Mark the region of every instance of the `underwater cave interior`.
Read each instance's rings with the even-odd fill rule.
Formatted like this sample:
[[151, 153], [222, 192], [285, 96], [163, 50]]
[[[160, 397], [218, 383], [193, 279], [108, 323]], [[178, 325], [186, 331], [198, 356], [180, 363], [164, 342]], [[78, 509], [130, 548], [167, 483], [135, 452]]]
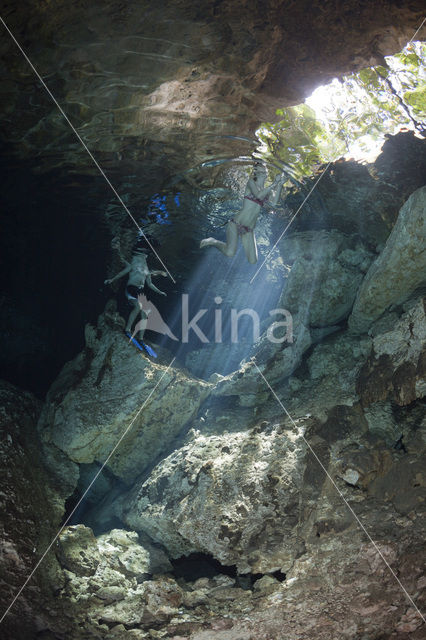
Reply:
[[[86, 175], [63, 169], [39, 171], [32, 160], [10, 162], [14, 149], [5, 143], [0, 154], [3, 179], [4, 221], [1, 250], [5, 267], [2, 273], [2, 314], [3, 318], [1, 376], [43, 398], [64, 363], [77, 354], [84, 346], [83, 326], [88, 322], [94, 323], [110, 298], [115, 297], [120, 315], [127, 316], [130, 307], [124, 296], [124, 279], [112, 289], [102, 283], [112, 261], [117, 271], [117, 251], [109, 248], [112, 233], [124, 240], [126, 259], [144, 234], [148, 239], [151, 263], [164, 268], [169, 263], [173, 280], [157, 280], [167, 294], [167, 299], [155, 297], [155, 303], [177, 341], [148, 331], [147, 336], [176, 356], [179, 363], [206, 380], [212, 373], [229, 374], [251, 353], [253, 344], [268, 324], [267, 311], [275, 307], [290, 267], [283, 259], [275, 243], [300, 210], [304, 211], [295, 222], [294, 230], [337, 228], [359, 236], [373, 248], [388, 235], [386, 227], [379, 233], [361, 216], [336, 222], [327, 174], [322, 185], [312, 188], [325, 169], [345, 151], [349, 162], [357, 153], [359, 166], [352, 169], [366, 178], [367, 157], [373, 162], [390, 131], [422, 129], [420, 106], [405, 104], [403, 110], [387, 86], [361, 83], [362, 72], [348, 77], [339, 85], [340, 103], [335, 104], [336, 87], [332, 83], [318, 91], [319, 99], [310, 98], [307, 111], [300, 107], [277, 110], [283, 119], [277, 125], [263, 124], [254, 138], [235, 138], [240, 154], [232, 156], [228, 141], [228, 156], [210, 159], [166, 178], [156, 194], [139, 185], [137, 168], [131, 176], [118, 165], [113, 171], [122, 203], [116, 198], [101, 175]], [[273, 216], [262, 216], [256, 229], [260, 263], [268, 261], [260, 271], [245, 262], [241, 245], [234, 261], [219, 260], [213, 251], [201, 255], [197, 247], [202, 236], [223, 232], [223, 225], [238, 205], [248, 172], [256, 159], [265, 162], [272, 176], [283, 170], [287, 178], [285, 198]], [[399, 74], [409, 74], [403, 89], [408, 96], [416, 89], [426, 58], [426, 47], [416, 42], [398, 58], [388, 57], [399, 62]], [[246, 308], [248, 299], [261, 324], [258, 331], [249, 314], [241, 314], [236, 339], [231, 337], [231, 313]], [[182, 340], [182, 315], [185, 304], [189, 320], [201, 310], [201, 316], [186, 340]], [[420, 161], [413, 168], [412, 182], [418, 185], [423, 166]], [[198, 143], [205, 147], [214, 136], [216, 142], [225, 136], [208, 134]], [[367, 105], [354, 92], [354, 86], [366, 94]], [[417, 56], [416, 66], [403, 63], [408, 57]], [[335, 174], [346, 167], [334, 166], [329, 173]], [[256, 287], [245, 286], [255, 275]], [[399, 168], [400, 172], [411, 163], [406, 159]]]
[[[288, 71], [289, 90], [281, 96], [262, 56], [263, 81], [249, 68], [246, 94], [232, 51], [251, 59], [261, 29], [256, 21], [229, 41], [228, 24], [214, 32], [217, 10], [201, 6], [188, 36], [188, 12], [175, 3], [150, 37], [159, 7], [147, 7], [136, 37], [114, 17], [115, 40], [92, 8], [69, 8], [76, 22], [52, 35], [46, 26], [39, 48], [25, 32], [32, 59], [40, 52], [43, 77], [102, 166], [101, 174], [38, 80], [13, 51], [4, 91], [12, 106], [5, 109], [0, 148], [2, 187], [0, 379], [12, 428], [4, 446], [18, 447], [16, 457], [6, 454], [12, 480], [24, 460], [23, 487], [32, 530], [45, 503], [46, 512], [33, 551], [41, 563], [52, 546], [56, 555], [36, 584], [41, 595], [28, 594], [27, 615], [5, 616], [7, 639], [18, 631], [23, 640], [209, 638], [332, 638], [320, 613], [319, 635], [302, 635], [303, 620], [291, 636], [290, 609], [308, 586], [305, 608], [316, 608], [327, 579], [339, 588], [358, 579], [354, 566], [360, 565], [352, 636], [339, 618], [333, 637], [372, 640], [382, 623], [369, 616], [381, 598], [377, 580], [386, 582], [386, 607], [397, 597], [339, 499], [353, 501], [374, 530], [386, 560], [400, 559], [401, 578], [420, 602], [426, 593], [415, 558], [423, 556], [420, 510], [424, 502], [425, 398], [424, 303], [426, 280], [421, 254], [426, 166], [426, 44], [402, 35], [378, 52], [342, 62], [342, 71], [317, 72], [315, 64], [303, 80], [296, 65]], [[276, 206], [264, 209], [256, 225], [258, 261], [250, 265], [241, 242], [233, 259], [199, 243], [205, 237], [225, 238], [226, 224], [244, 204], [246, 184], [257, 162], [267, 168], [267, 185], [282, 174], [283, 194]], [[143, 290], [153, 304], [144, 340], [155, 352], [155, 358], [130, 342], [123, 329], [132, 307], [126, 297], [126, 276], [107, 284], [133, 257], [136, 245], [147, 247], [149, 268], [163, 271], [151, 280], [166, 296]], [[386, 639], [421, 639], [418, 610], [410, 596], [409, 609], [398, 602], [386, 620]], [[214, 56], [227, 41], [223, 67], [235, 65], [233, 80], [212, 73]], [[0, 585], [10, 597], [14, 587], [8, 553]], [[25, 391], [19, 419], [12, 411], [13, 386]], [[32, 579], [28, 532], [23, 536], [26, 572]], [[217, 118], [209, 112], [210, 91], [219, 97]], [[168, 23], [182, 19], [183, 28], [170, 39]], [[82, 29], [80, 12], [87, 11], [95, 26]], [[387, 284], [367, 286], [381, 268]], [[352, 541], [346, 562], [341, 552], [349, 537]], [[47, 43], [61, 54], [49, 61]], [[137, 56], [144, 60], [144, 78], [139, 77]], [[423, 206], [417, 227], [408, 226]], [[317, 461], [328, 477], [318, 480]], [[270, 65], [278, 73], [284, 67], [281, 60]], [[202, 55], [185, 42], [199, 42]], [[234, 625], [236, 635], [219, 635]], [[270, 103], [261, 108], [257, 93]], [[231, 1], [225, 7], [235, 21]], [[69, 602], [74, 613], [62, 615]], [[34, 25], [42, 24], [38, 7]], [[6, 535], [5, 550], [14, 547]]]

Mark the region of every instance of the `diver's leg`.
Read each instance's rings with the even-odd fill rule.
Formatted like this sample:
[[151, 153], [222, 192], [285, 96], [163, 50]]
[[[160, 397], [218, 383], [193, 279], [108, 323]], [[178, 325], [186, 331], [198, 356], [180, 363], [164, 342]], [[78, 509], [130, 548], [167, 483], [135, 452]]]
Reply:
[[135, 328], [135, 333], [138, 329], [139, 332], [138, 337], [141, 342], [143, 339], [147, 324], [148, 318], [148, 313], [144, 311], [146, 310], [141, 309], [141, 319], [137, 324]]
[[138, 302], [136, 299], [135, 301], [131, 300], [132, 304], [134, 305], [132, 310], [130, 313], [127, 323], [125, 331], [127, 332], [131, 332], [132, 331], [132, 327], [135, 320], [140, 311], [140, 307]]
[[142, 340], [147, 326], [148, 316], [150, 312], [150, 310], [144, 311], [146, 310], [140, 309], [141, 317], [141, 318], [136, 324], [133, 330], [132, 334], [132, 338], [134, 338], [139, 331], [139, 335], [138, 337], [141, 341]]
[[226, 230], [226, 243], [218, 240], [214, 238], [207, 238], [202, 240], [200, 244], [200, 248], [208, 246], [212, 246], [216, 248], [223, 253], [226, 257], [233, 257], [236, 253], [238, 242], [238, 233], [237, 226], [234, 222], [230, 221], [227, 225]]
[[244, 233], [241, 238], [242, 243], [247, 259], [250, 264], [254, 264], [258, 261], [258, 256], [256, 240], [253, 231], [249, 231], [251, 232]]

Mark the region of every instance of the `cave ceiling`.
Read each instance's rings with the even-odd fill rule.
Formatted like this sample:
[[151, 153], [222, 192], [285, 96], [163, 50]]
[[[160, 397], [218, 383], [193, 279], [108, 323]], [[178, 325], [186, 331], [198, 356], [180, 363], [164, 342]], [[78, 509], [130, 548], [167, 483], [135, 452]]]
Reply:
[[[248, 156], [254, 144], [234, 137], [252, 139], [259, 122], [274, 120], [276, 108], [301, 102], [314, 88], [336, 76], [382, 62], [384, 56], [400, 50], [423, 21], [424, 3], [420, 0], [408, 3], [385, 0], [378, 2], [243, 0], [185, 0], [93, 1], [40, 0], [2, 3], [1, 15], [94, 156], [119, 190], [128, 185], [143, 199], [161, 188], [182, 172], [219, 157]], [[96, 175], [98, 170], [2, 24], [1, 53], [1, 139], [11, 161], [27, 161], [39, 173], [55, 171], [63, 175]]]

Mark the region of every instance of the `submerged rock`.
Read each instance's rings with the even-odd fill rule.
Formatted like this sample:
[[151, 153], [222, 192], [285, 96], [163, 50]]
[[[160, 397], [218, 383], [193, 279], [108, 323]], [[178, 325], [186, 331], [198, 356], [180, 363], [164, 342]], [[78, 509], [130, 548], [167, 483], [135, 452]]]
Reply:
[[174, 558], [199, 550], [211, 554], [225, 565], [236, 565], [240, 573], [286, 571], [292, 563], [298, 549], [297, 532], [299, 495], [304, 469], [304, 446], [301, 432], [275, 424], [268, 428], [208, 437], [199, 434], [186, 446], [176, 451], [158, 465], [147, 480], [136, 486], [122, 501], [120, 515], [128, 526], [147, 533], [166, 548]]
[[367, 331], [373, 322], [379, 318], [391, 305], [396, 306], [401, 304], [405, 301], [422, 285], [426, 283], [426, 253], [425, 249], [426, 229], [426, 186], [415, 191], [408, 199], [401, 209], [398, 218], [382, 252], [369, 269], [357, 295], [349, 322], [349, 326], [354, 333], [363, 333]]
[[[55, 599], [55, 591], [63, 585], [63, 578], [53, 554], [44, 555], [55, 535], [63, 512], [63, 503], [54, 489], [43, 465], [41, 449], [35, 429], [36, 422], [40, 411], [40, 402], [29, 393], [21, 390], [6, 382], [0, 381], [0, 460], [2, 471], [0, 497], [0, 509], [2, 513], [0, 528], [0, 586], [1, 616], [6, 613], [1, 623], [0, 636], [6, 640], [32, 640], [36, 633], [49, 627]], [[44, 559], [27, 588], [23, 590], [15, 601], [21, 589], [41, 559]]]
[[83, 525], [69, 526], [59, 536], [57, 555], [63, 567], [79, 576], [90, 576], [95, 574], [100, 562], [100, 556], [95, 538], [92, 531]]
[[163, 552], [153, 547], [141, 545], [137, 533], [115, 529], [95, 539], [91, 529], [82, 525], [65, 528], [60, 536], [57, 554], [66, 578], [65, 584], [60, 594], [60, 603], [65, 606], [70, 602], [77, 623], [96, 633], [106, 632], [102, 625], [118, 624], [150, 626], [154, 622], [156, 613], [160, 622], [168, 621], [177, 611], [176, 606], [181, 602], [181, 589], [173, 579], [164, 577], [151, 581], [145, 582], [153, 573], [169, 571], [171, 566]]
[[135, 577], [138, 581], [150, 575], [169, 572], [172, 568], [170, 562], [162, 549], [154, 546], [145, 540], [141, 540], [135, 531], [127, 531], [119, 529], [114, 529], [97, 537], [97, 544], [101, 554], [109, 559], [110, 565], [123, 573], [128, 577]]
[[278, 306], [287, 309], [293, 314], [298, 313], [307, 325], [313, 327], [328, 327], [341, 321], [349, 315], [360, 284], [373, 258], [373, 254], [358, 240], [334, 230], [330, 231], [321, 230], [296, 233], [284, 239], [280, 244], [280, 252], [285, 263], [291, 265], [291, 270]]
[[120, 441], [120, 446], [108, 461], [107, 467], [115, 476], [129, 484], [147, 469], [161, 453], [168, 450], [175, 438], [179, 436], [197, 412], [210, 387], [208, 383], [189, 377], [175, 368], [169, 368], [164, 364], [159, 364], [140, 354], [129, 342], [125, 335], [110, 326], [108, 313], [101, 317], [97, 329], [91, 328], [87, 332], [87, 345], [85, 351], [65, 367], [49, 393], [38, 426], [39, 431], [47, 452], [61, 451], [74, 463], [103, 463]]

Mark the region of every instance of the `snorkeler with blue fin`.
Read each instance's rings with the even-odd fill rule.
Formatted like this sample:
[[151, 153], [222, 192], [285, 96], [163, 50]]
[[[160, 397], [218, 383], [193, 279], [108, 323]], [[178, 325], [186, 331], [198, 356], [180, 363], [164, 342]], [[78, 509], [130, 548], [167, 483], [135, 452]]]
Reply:
[[[153, 349], [143, 341], [143, 338], [150, 309], [145, 310], [141, 301], [143, 298], [143, 292], [145, 284], [150, 288], [159, 294], [166, 296], [167, 294], [160, 290], [152, 283], [151, 276], [161, 275], [166, 276], [166, 272], [157, 270], [153, 271], [149, 270], [147, 263], [147, 249], [137, 247], [130, 263], [125, 260], [119, 250], [119, 254], [122, 260], [126, 265], [124, 269], [111, 279], [106, 279], [103, 284], [111, 284], [128, 273], [128, 280], [126, 286], [126, 296], [133, 307], [128, 319], [125, 330], [125, 334], [134, 345], [141, 351], [145, 351], [152, 357], [158, 357]], [[142, 319], [137, 323], [133, 333], [132, 329], [134, 322], [140, 313]], [[134, 338], [138, 331], [138, 339]]]

